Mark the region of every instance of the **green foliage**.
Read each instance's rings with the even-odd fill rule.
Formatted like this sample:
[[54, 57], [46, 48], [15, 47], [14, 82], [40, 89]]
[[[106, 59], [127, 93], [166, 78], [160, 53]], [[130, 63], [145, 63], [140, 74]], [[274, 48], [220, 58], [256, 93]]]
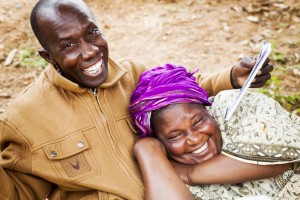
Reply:
[[[259, 89], [260, 92], [266, 95], [271, 97], [277, 101], [287, 110], [296, 114], [300, 116], [300, 93], [299, 86], [295, 83], [299, 81], [299, 74], [294, 73], [294, 71], [300, 71], [300, 64], [293, 65], [293, 63], [300, 63], [296, 61], [292, 61], [290, 56], [286, 54], [277, 50], [276, 45], [277, 47], [276, 41], [273, 41], [272, 46], [273, 50], [270, 56], [271, 61], [276, 68], [273, 70], [271, 79], [268, 81], [265, 87]], [[296, 48], [299, 44], [299, 40], [297, 39], [287, 41], [287, 46], [290, 48]]]
[[299, 46], [300, 41], [298, 40], [289, 40], [288, 42], [288, 46], [291, 48], [295, 48]]
[[41, 69], [45, 68], [48, 64], [47, 62], [38, 55], [32, 50], [28, 49], [23, 49], [22, 51], [21, 49], [20, 60], [20, 65], [27, 68], [33, 67], [34, 68], [41, 68]]
[[283, 53], [275, 51], [276, 52], [272, 53], [271, 58], [273, 60], [280, 63], [286, 63], [287, 62], [287, 58], [286, 55], [283, 54]]
[[286, 55], [282, 52], [277, 50], [276, 46], [278, 45], [274, 42], [272, 44], [272, 49], [273, 49], [271, 53], [270, 58], [271, 60], [277, 62], [275, 63], [285, 64], [288, 60]]
[[295, 66], [281, 67], [283, 66], [276, 67], [272, 73], [272, 77], [271, 78], [267, 83], [265, 87], [259, 89], [259, 92], [271, 97], [277, 101], [287, 110], [296, 114], [300, 116], [300, 91], [296, 90], [292, 91], [286, 84], [282, 84], [282, 82], [290, 76], [290, 79], [293, 75], [292, 71], [295, 70], [300, 70], [300, 65], [293, 65]]

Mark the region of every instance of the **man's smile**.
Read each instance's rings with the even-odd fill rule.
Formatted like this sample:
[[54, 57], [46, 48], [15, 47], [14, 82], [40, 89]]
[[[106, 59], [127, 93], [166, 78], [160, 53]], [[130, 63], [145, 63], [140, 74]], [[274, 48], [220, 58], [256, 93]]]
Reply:
[[96, 63], [84, 69], [83, 70], [84, 73], [88, 75], [93, 75], [93, 76], [99, 73], [100, 73], [103, 61], [103, 54], [101, 54], [101, 60], [100, 60]]

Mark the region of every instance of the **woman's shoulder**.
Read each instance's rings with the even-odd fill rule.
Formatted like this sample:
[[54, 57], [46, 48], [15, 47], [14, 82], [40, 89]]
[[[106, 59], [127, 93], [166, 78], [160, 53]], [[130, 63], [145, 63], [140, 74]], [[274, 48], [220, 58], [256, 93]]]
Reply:
[[212, 99], [213, 103], [209, 111], [220, 126], [223, 140], [223, 151], [232, 155], [246, 159], [252, 159], [255, 161], [266, 162], [288, 162], [298, 160], [300, 160], [300, 117], [288, 112], [280, 106], [280, 104], [273, 99], [257, 92], [247, 91], [241, 101], [236, 110], [229, 121], [225, 121], [225, 116], [226, 110], [237, 97], [239, 90], [232, 90], [228, 91], [224, 91], [220, 93]]

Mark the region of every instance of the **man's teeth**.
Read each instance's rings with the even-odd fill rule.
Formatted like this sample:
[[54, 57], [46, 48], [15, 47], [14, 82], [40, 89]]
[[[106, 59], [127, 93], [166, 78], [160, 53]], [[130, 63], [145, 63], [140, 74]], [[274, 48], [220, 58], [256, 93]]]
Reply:
[[193, 154], [197, 154], [201, 153], [207, 149], [208, 147], [208, 143], [206, 142], [202, 147], [192, 152]]
[[93, 65], [88, 68], [84, 69], [84, 71], [90, 74], [95, 74], [100, 71], [103, 60], [102, 58], [100, 61]]

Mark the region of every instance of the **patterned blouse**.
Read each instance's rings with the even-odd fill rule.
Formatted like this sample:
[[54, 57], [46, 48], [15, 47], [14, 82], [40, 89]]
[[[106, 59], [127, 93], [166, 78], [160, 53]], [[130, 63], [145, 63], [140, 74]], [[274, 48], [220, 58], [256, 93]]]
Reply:
[[275, 101], [271, 98], [269, 98], [262, 94], [254, 92], [247, 92], [229, 121], [224, 120], [227, 107], [231, 104], [238, 94], [238, 90], [230, 90], [221, 92], [216, 96], [211, 98], [213, 105], [207, 108], [220, 126], [223, 141], [222, 154], [243, 162], [266, 165], [271, 164], [294, 163], [293, 167], [289, 170], [278, 176], [272, 178], [246, 182], [237, 184], [218, 184], [195, 186], [189, 186], [190, 191], [194, 194], [195, 199], [212, 200], [217, 200], [238, 199], [251, 196], [263, 196], [269, 199], [277, 200], [285, 199], [294, 200], [300, 198], [300, 117], [286, 111]]

